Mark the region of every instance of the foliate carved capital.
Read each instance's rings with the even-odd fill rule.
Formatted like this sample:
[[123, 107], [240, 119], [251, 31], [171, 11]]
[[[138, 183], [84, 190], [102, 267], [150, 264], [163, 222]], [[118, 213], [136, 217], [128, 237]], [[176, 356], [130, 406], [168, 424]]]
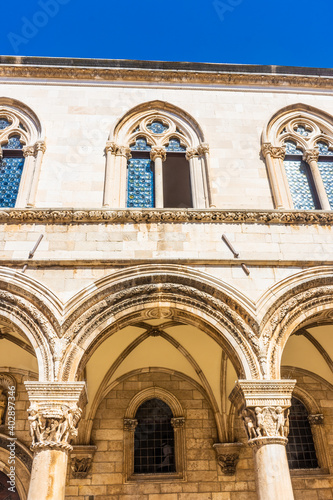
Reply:
[[209, 153], [209, 144], [207, 143], [201, 143], [197, 148], [199, 155], [204, 155]]
[[107, 141], [106, 145], [105, 150], [106, 153], [110, 153], [114, 155], [116, 155], [118, 148], [117, 144], [113, 142]]
[[153, 162], [154, 160], [155, 162], [156, 158], [161, 158], [163, 162], [166, 160], [166, 152], [165, 147], [161, 146], [153, 146], [150, 153], [150, 157]]
[[285, 156], [286, 152], [286, 147], [284, 146], [278, 147], [274, 146], [270, 143], [263, 143], [262, 146], [262, 153], [265, 158], [269, 154], [272, 158], [279, 159], [283, 160]]
[[36, 148], [36, 152], [41, 151], [43, 153], [45, 153], [46, 149], [46, 145], [45, 141], [44, 141], [40, 140], [42, 141], [37, 141], [35, 146]]
[[24, 146], [23, 149], [23, 155], [25, 158], [31, 156], [36, 156], [37, 152], [36, 147], [35, 145], [31, 146]]
[[190, 161], [189, 160], [200, 155], [199, 150], [199, 148], [187, 148], [186, 153], [186, 160]]
[[324, 422], [324, 415], [322, 414], [311, 414], [313, 415], [308, 415], [308, 420], [311, 426], [316, 425], [322, 425]]
[[137, 427], [138, 423], [139, 422], [135, 419], [124, 418], [124, 430], [127, 431], [134, 432], [136, 427]]
[[[296, 381], [292, 380], [260, 381], [251, 381], [239, 380], [230, 396], [231, 401], [237, 406], [240, 412], [249, 440], [257, 440], [257, 438], [287, 438], [289, 431], [289, 408], [291, 404], [291, 397]], [[254, 441], [261, 445], [261, 441]], [[279, 443], [283, 443], [280, 439]]]
[[174, 428], [183, 428], [185, 425], [185, 418], [183, 417], [175, 417], [171, 419], [171, 424], [173, 427]]
[[87, 477], [89, 472], [93, 457], [97, 448], [96, 446], [86, 445], [73, 446], [73, 450], [70, 457], [70, 462], [71, 474], [73, 478], [79, 479]]
[[317, 148], [315, 149], [310, 149], [305, 151], [303, 155], [303, 160], [308, 163], [315, 161], [317, 162], [320, 154], [318, 149]]
[[49, 447], [57, 449], [68, 450], [72, 449], [70, 442], [73, 437], [77, 436], [78, 431], [77, 427], [82, 413], [80, 406], [85, 390], [85, 382], [69, 383], [57, 383], [25, 382], [26, 387], [31, 405], [27, 410], [29, 414], [28, 419], [30, 427], [30, 434], [32, 441], [31, 450]]
[[126, 158], [127, 160], [131, 158], [132, 157], [131, 150], [129, 147], [125, 146], [118, 146], [116, 154], [118, 155], [116, 156], [122, 156]]
[[218, 463], [220, 465], [222, 473], [228, 476], [234, 475], [236, 471], [236, 467], [239, 460], [240, 451], [243, 445], [242, 443], [217, 443], [213, 445], [214, 450], [215, 450]]

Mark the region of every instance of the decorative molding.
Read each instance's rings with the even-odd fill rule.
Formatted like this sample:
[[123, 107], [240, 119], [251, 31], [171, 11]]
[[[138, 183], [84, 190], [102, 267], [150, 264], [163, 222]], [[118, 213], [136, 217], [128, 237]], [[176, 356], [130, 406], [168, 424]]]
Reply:
[[70, 464], [71, 476], [76, 479], [86, 478], [90, 470], [91, 464], [95, 453], [98, 447], [91, 445], [77, 445], [73, 446], [73, 450], [70, 455]]
[[77, 436], [78, 431], [77, 426], [82, 414], [82, 404], [86, 398], [85, 393], [86, 389], [85, 382], [67, 383], [52, 383], [32, 382], [25, 382], [31, 406], [27, 410], [29, 414], [28, 418], [30, 426], [30, 435], [32, 439], [32, 443], [31, 450], [43, 448], [50, 448], [71, 451], [70, 442], [71, 438]]
[[248, 441], [248, 445], [253, 448], [257, 448], [262, 446], [265, 445], [277, 444], [285, 446], [287, 445], [288, 439], [285, 437], [273, 437], [265, 436], [263, 437], [259, 437], [252, 439]]
[[115, 210], [99, 209], [93, 210], [51, 209], [39, 209], [0, 209], [0, 223], [25, 223], [29, 224], [36, 223], [50, 224], [61, 223], [120, 223], [154, 223], [158, 222], [187, 223], [235, 223], [258, 224], [279, 224], [306, 225], [310, 224], [327, 225], [333, 225], [333, 211], [309, 210], [304, 211], [260, 210], [230, 210], [208, 209], [127, 209]]
[[240, 451], [243, 446], [243, 443], [214, 443], [213, 447], [216, 453], [217, 461], [221, 468], [222, 473], [227, 476], [231, 476], [235, 475], [237, 463], [238, 463]]
[[324, 422], [324, 415], [322, 414], [311, 414], [313, 415], [308, 415], [308, 420], [311, 426], [316, 425], [322, 425]]

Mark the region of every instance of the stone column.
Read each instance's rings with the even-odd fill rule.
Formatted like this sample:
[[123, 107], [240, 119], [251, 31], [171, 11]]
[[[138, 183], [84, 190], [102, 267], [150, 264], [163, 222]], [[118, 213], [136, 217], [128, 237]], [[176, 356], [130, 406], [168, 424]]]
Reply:
[[117, 167], [116, 171], [119, 177], [119, 185], [117, 185], [118, 194], [117, 192], [118, 200], [116, 208], [126, 208], [127, 204], [127, 168], [128, 160], [132, 158], [131, 149], [126, 146], [118, 146], [116, 157], [116, 165]]
[[35, 205], [37, 190], [40, 174], [42, 159], [44, 154], [46, 150], [46, 146], [44, 141], [37, 141], [35, 148], [35, 157], [36, 157], [34, 170], [32, 176], [32, 180], [31, 187], [28, 199], [27, 205], [32, 207]]
[[293, 500], [294, 498], [285, 447], [287, 443], [287, 437], [289, 429], [288, 418], [292, 394], [296, 381], [292, 380], [252, 381], [240, 380], [230, 395], [231, 401], [239, 408], [249, 440], [248, 443], [253, 450], [258, 500]]
[[65, 496], [65, 488], [68, 456], [68, 452], [72, 450], [70, 443], [71, 438], [77, 436], [77, 427], [82, 411], [80, 407], [83, 403], [85, 395], [85, 382], [68, 383], [64, 382], [55, 383], [33, 382], [25, 382], [30, 402], [29, 413], [30, 434], [32, 439], [31, 449], [34, 453], [30, 484], [28, 496], [28, 500], [63, 500]]
[[103, 202], [103, 206], [108, 207], [112, 206], [115, 200], [113, 194], [112, 186], [116, 176], [112, 175], [113, 165], [115, 163], [114, 158], [116, 154], [117, 150], [117, 146], [114, 142], [107, 141], [105, 149], [106, 156], [105, 175], [104, 185]]
[[155, 208], [164, 208], [163, 183], [163, 163], [166, 159], [166, 151], [164, 147], [160, 146], [154, 146], [151, 150], [150, 155], [151, 159], [154, 163], [155, 169], [154, 168], [155, 176], [154, 174], [155, 188]]
[[316, 190], [320, 203], [322, 210], [331, 210], [330, 204], [327, 195], [318, 167], [319, 149], [312, 149], [304, 152], [303, 159], [310, 167], [315, 186]]
[[288, 207], [284, 207], [283, 197], [281, 191], [281, 181], [276, 166], [276, 161], [283, 161], [285, 156], [286, 151], [285, 147], [275, 147], [270, 143], [262, 143], [262, 153], [265, 158], [267, 166], [268, 173], [273, 195], [275, 206], [278, 209]]

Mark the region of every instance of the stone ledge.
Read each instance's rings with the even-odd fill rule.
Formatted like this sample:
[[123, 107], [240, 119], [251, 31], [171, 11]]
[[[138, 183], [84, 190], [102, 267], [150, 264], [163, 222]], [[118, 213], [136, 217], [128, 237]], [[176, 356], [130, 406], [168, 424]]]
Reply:
[[255, 210], [181, 209], [119, 209], [115, 210], [101, 209], [82, 210], [69, 208], [59, 209], [0, 209], [0, 223], [41, 223], [46, 224], [69, 223], [77, 224], [82, 223], [112, 223], [116, 224], [127, 223], [156, 223], [160, 222], [171, 223], [236, 223], [259, 224], [267, 225], [272, 224], [305, 225], [313, 224], [322, 225], [333, 225], [333, 211], [312, 210], [306, 211]]

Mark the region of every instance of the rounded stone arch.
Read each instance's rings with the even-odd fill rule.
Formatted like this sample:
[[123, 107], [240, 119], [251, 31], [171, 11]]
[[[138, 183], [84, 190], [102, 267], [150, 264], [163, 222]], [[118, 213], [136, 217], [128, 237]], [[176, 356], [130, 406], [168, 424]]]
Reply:
[[0, 268], [0, 322], [5, 329], [14, 329], [30, 343], [36, 356], [38, 364], [39, 378], [40, 381], [53, 381], [54, 377], [53, 348], [57, 342], [57, 333], [60, 323], [56, 313], [60, 306], [59, 302], [53, 294], [46, 289], [43, 285], [19, 272], [5, 268]]
[[330, 265], [311, 269], [297, 274], [278, 284], [273, 287], [277, 292], [280, 287], [280, 293], [275, 301], [269, 305], [268, 309], [262, 320], [261, 327], [261, 342], [267, 354], [267, 363], [268, 377], [280, 379], [281, 361], [284, 348], [289, 338], [294, 332], [308, 324], [322, 321], [323, 316], [327, 318], [333, 310], [333, 269]]
[[[17, 441], [15, 443], [15, 469], [16, 489], [21, 500], [26, 500], [28, 496], [32, 463], [32, 454], [21, 442]], [[10, 472], [10, 465], [9, 461], [10, 457], [10, 451], [7, 445], [13, 442], [5, 435], [0, 433], [0, 471], [8, 476]]]
[[149, 117], [154, 118], [164, 118], [173, 121], [176, 126], [180, 127], [188, 142], [187, 146], [192, 147], [197, 147], [200, 143], [204, 142], [204, 134], [201, 127], [195, 119], [188, 113], [179, 107], [164, 101], [155, 100], [155, 101], [146, 102], [134, 107], [125, 114], [116, 124], [110, 132], [109, 140], [123, 145], [127, 145], [127, 140], [132, 131], [139, 122]]
[[70, 305], [64, 327], [66, 332], [64, 336], [68, 343], [61, 370], [61, 380], [73, 380], [77, 378], [81, 368], [101, 343], [115, 331], [140, 320], [156, 317], [173, 317], [186, 324], [193, 324], [215, 339], [225, 350], [240, 377], [249, 378], [261, 378], [257, 357], [259, 346], [257, 337], [258, 331], [255, 319], [251, 312], [250, 301], [229, 286], [202, 273], [181, 266], [169, 265], [150, 266], [144, 265], [121, 271], [101, 280], [81, 293]]
[[171, 410], [174, 417], [184, 417], [184, 411], [180, 403], [176, 397], [172, 393], [167, 390], [163, 388], [158, 386], [146, 388], [134, 395], [129, 404], [126, 410], [125, 414], [125, 418], [134, 419], [137, 411], [141, 404], [150, 399], [156, 398], [160, 399], [168, 405]]
[[0, 97], [0, 116], [5, 116], [16, 123], [16, 117], [24, 127], [15, 126], [15, 131], [19, 133], [23, 142], [27, 146], [33, 146], [38, 141], [45, 140], [45, 132], [42, 125], [42, 122], [34, 111], [24, 103], [15, 99], [6, 97]]

